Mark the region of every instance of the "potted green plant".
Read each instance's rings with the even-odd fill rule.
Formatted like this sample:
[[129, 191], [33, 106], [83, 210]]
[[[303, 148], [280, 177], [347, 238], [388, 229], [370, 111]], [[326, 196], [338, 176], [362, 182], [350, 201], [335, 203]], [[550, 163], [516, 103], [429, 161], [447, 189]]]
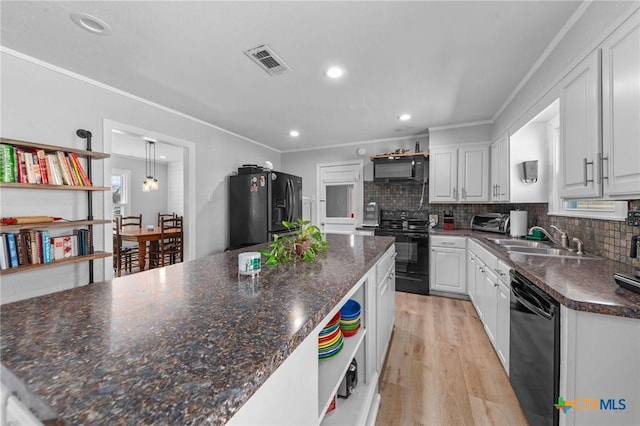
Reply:
[[328, 244], [323, 238], [322, 234], [319, 228], [308, 221], [298, 219], [294, 222], [283, 221], [282, 224], [293, 234], [281, 236], [276, 234], [273, 241], [270, 245], [270, 249], [264, 249], [260, 250], [261, 254], [266, 257], [266, 265], [274, 265], [279, 263], [303, 261], [310, 262], [316, 259], [318, 254], [327, 250]]

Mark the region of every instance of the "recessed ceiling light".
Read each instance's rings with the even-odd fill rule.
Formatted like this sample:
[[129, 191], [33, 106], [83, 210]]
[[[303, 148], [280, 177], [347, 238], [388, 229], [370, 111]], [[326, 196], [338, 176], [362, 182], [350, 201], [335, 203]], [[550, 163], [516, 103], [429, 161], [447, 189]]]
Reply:
[[166, 159], [166, 156], [164, 155], [159, 155], [159, 158], [162, 159]]
[[85, 30], [94, 34], [101, 35], [108, 35], [111, 33], [111, 29], [109, 25], [101, 19], [91, 15], [84, 13], [72, 13], [71, 18], [79, 27]]
[[325, 73], [326, 76], [330, 78], [335, 79], [339, 78], [343, 75], [343, 71], [341, 68], [337, 67], [332, 67], [328, 69], [327, 69]]
[[402, 121], [406, 121], [411, 119], [411, 115], [409, 114], [403, 114], [399, 116], [398, 119]]
[[289, 133], [291, 137], [297, 137], [299, 136], [299, 132], [296, 130], [291, 130]]

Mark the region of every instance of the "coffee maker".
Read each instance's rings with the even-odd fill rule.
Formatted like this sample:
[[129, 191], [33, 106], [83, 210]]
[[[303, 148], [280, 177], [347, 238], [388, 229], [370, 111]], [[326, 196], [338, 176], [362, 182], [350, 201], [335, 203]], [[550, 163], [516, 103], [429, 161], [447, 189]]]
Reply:
[[640, 293], [640, 235], [632, 236], [630, 254], [632, 261], [633, 268], [632, 275], [627, 275], [618, 273], [614, 274], [614, 279], [619, 286], [634, 292]]

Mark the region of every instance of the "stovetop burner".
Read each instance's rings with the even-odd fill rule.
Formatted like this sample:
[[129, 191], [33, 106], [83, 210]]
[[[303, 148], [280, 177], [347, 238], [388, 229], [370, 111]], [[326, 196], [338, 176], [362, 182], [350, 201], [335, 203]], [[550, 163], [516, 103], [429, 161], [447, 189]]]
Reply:
[[380, 224], [379, 229], [384, 230], [397, 230], [412, 231], [418, 233], [428, 233], [428, 212], [422, 211], [390, 210], [381, 210], [380, 214], [382, 219]]

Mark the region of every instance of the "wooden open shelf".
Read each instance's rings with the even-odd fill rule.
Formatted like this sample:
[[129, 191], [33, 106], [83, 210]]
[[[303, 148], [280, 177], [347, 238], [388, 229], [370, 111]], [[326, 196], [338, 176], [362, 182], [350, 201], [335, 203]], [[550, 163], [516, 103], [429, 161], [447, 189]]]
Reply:
[[13, 268], [9, 268], [4, 270], [0, 270], [0, 275], [5, 275], [20, 272], [45, 268], [50, 267], [87, 261], [110, 257], [113, 254], [106, 252], [95, 252], [92, 254], [81, 256], [77, 256], [56, 260], [49, 263], [32, 264], [26, 265], [21, 265], [17, 267]]
[[43, 222], [23, 224], [7, 225], [0, 225], [0, 232], [6, 232], [17, 231], [27, 229], [72, 228], [77, 226], [107, 224], [111, 222], [110, 220], [74, 220], [72, 221], [65, 221]]
[[62, 151], [66, 153], [74, 153], [80, 156], [98, 159], [110, 158], [110, 154], [86, 150], [64, 147], [44, 144], [25, 141], [4, 138], [0, 138], [0, 143], [8, 144], [22, 148], [42, 149], [46, 151]]
[[390, 153], [388, 154], [381, 154], [375, 155], [370, 157], [371, 160], [384, 158], [395, 157], [401, 157], [420, 156], [424, 156], [425, 158], [429, 156], [429, 154], [426, 150], [422, 152], [407, 152], [403, 154]]
[[88, 191], [109, 191], [112, 189], [109, 187], [87, 186], [63, 185], [40, 184], [32, 183], [14, 183], [0, 182], [0, 187], [8, 188], [31, 189], [59, 190], [65, 190]]

